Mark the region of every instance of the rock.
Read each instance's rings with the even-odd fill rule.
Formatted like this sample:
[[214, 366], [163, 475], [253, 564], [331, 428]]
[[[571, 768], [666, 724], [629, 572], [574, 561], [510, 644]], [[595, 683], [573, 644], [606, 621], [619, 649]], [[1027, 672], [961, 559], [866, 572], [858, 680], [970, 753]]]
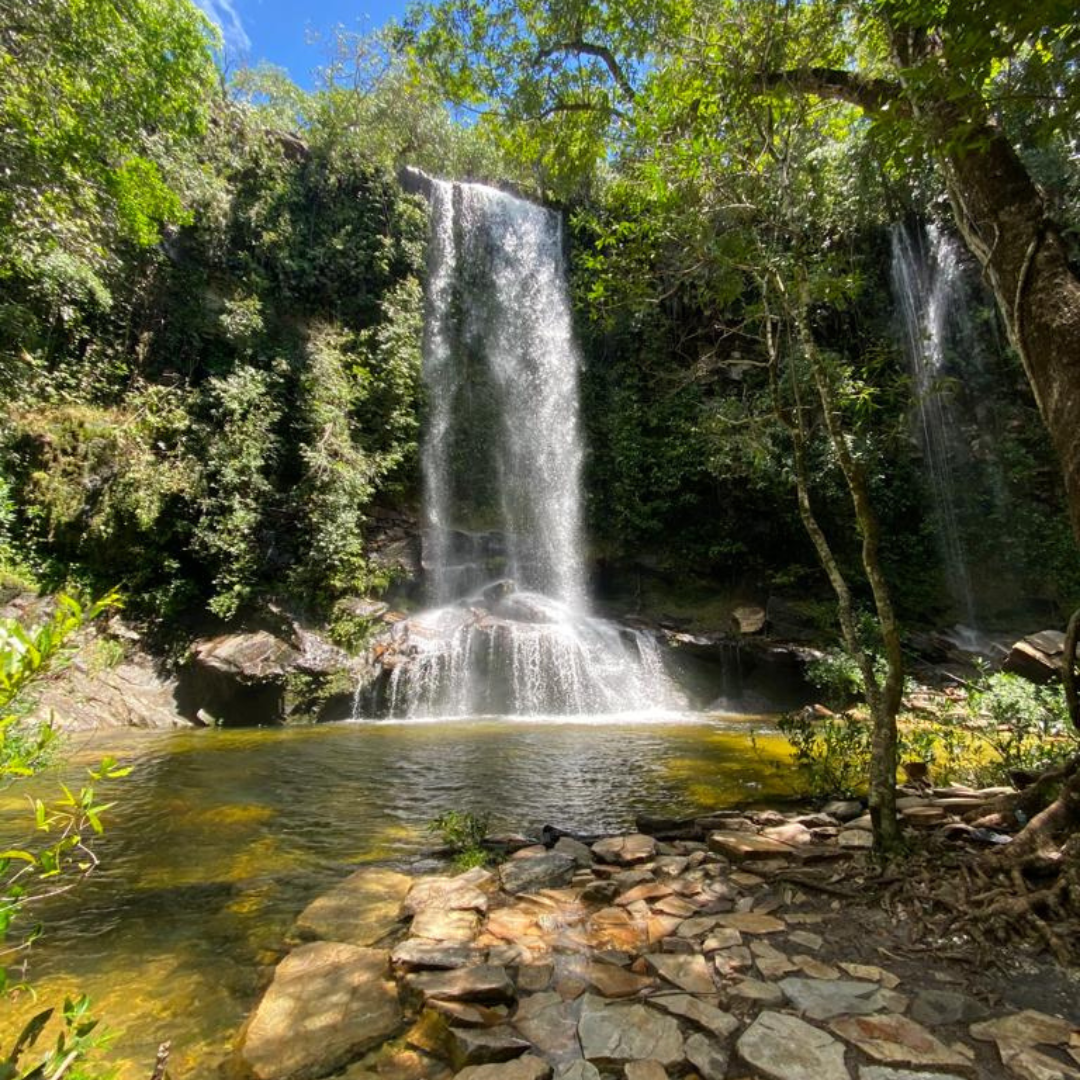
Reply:
[[519, 991], [534, 993], [548, 989], [554, 974], [554, 965], [549, 962], [541, 963], [521, 965], [518, 970], [516, 980]]
[[1048, 683], [1060, 677], [1064, 653], [1064, 635], [1060, 631], [1048, 630], [1024, 638], [1013, 645], [1001, 666], [1004, 671], [1014, 673], [1036, 683]]
[[839, 970], [811, 956], [804, 954], [796, 954], [791, 958], [805, 974], [816, 980], [840, 980], [841, 974]]
[[878, 1016], [850, 1016], [831, 1021], [830, 1029], [872, 1058], [882, 1061], [913, 1066], [969, 1066], [971, 1061], [957, 1050], [943, 1044], [925, 1028], [902, 1015], [889, 1014]]
[[730, 996], [767, 1005], [782, 1005], [784, 998], [783, 992], [776, 984], [751, 978], [745, 978], [727, 989]]
[[958, 1080], [957, 1077], [947, 1074], [923, 1072], [898, 1069], [882, 1066], [859, 1066], [859, 1080]]
[[504, 891], [514, 894], [564, 886], [569, 884], [573, 876], [576, 864], [573, 858], [561, 852], [553, 851], [527, 858], [505, 862], [499, 869], [500, 882]]
[[416, 880], [404, 901], [404, 911], [414, 915], [430, 908], [442, 910], [471, 910], [481, 913], [488, 911], [489, 897], [478, 886], [491, 880], [493, 876], [490, 872], [481, 870], [478, 874], [472, 872], [454, 877], [439, 876]]
[[766, 622], [766, 610], [756, 605], [741, 605], [734, 608], [732, 612], [732, 622], [734, 630], [738, 633], [748, 635], [763, 632]]
[[1021, 1080], [1080, 1080], [1080, 1072], [1029, 1046], [1011, 1042], [998, 1042], [998, 1048], [1003, 1063], [1013, 1075]]
[[469, 1001], [486, 1003], [512, 1001], [514, 997], [514, 986], [505, 969], [500, 966], [483, 964], [454, 970], [423, 972], [407, 975], [404, 982], [408, 988], [422, 995], [424, 999], [432, 998]]
[[577, 1024], [571, 1005], [562, 999], [558, 993], [552, 991], [534, 994], [520, 1001], [512, 1020], [514, 1027], [543, 1055], [554, 1060], [561, 1060], [576, 1056], [579, 1051], [577, 1037]]
[[740, 1026], [737, 1018], [695, 997], [683, 994], [657, 994], [649, 999], [649, 1004], [675, 1015], [686, 1019], [699, 1026], [717, 1038], [724, 1040], [730, 1037]]
[[597, 990], [599, 994], [606, 998], [622, 998], [634, 996], [653, 986], [656, 981], [645, 976], [638, 975], [609, 964], [601, 963], [588, 963], [578, 972], [586, 982]]
[[678, 1025], [673, 1018], [641, 1005], [606, 1005], [588, 994], [584, 1000], [578, 1032], [583, 1057], [599, 1066], [615, 1066], [636, 1060], [656, 1060], [666, 1067], [680, 1063], [684, 1056], [684, 1041]]
[[476, 936], [480, 927], [480, 917], [476, 912], [469, 910], [441, 910], [433, 907], [426, 908], [414, 917], [411, 926], [412, 937], [429, 939], [436, 942], [471, 942]]
[[334, 1071], [390, 1037], [400, 1028], [403, 1018], [394, 984], [387, 979], [389, 953], [337, 942], [316, 942], [298, 947], [277, 966], [272, 982], [241, 1034], [237, 1056], [244, 1076], [257, 1080], [310, 1080]]
[[698, 913], [700, 909], [682, 897], [675, 895], [663, 898], [653, 905], [653, 911], [663, 914], [675, 916], [685, 919]]
[[426, 1004], [429, 1009], [446, 1017], [458, 1027], [480, 1027], [489, 1028], [497, 1025], [506, 1019], [507, 1008], [502, 1005], [491, 1007], [463, 1002], [445, 1001], [431, 998]]
[[653, 837], [640, 833], [636, 833], [604, 839], [592, 845], [591, 851], [594, 857], [605, 863], [627, 866], [645, 862], [654, 857], [656, 853], [656, 841]]
[[767, 626], [772, 637], [782, 640], [796, 642], [814, 642], [822, 635], [813, 612], [801, 602], [789, 601], [777, 596], [770, 596], [766, 604]]
[[815, 952], [820, 950], [824, 943], [823, 939], [820, 935], [808, 931], [799, 930], [789, 933], [789, 941]]
[[509, 1027], [501, 1026], [489, 1029], [479, 1028], [453, 1028], [449, 1029], [451, 1062], [459, 1069], [468, 1065], [477, 1065], [511, 1061], [531, 1049], [529, 1042], [516, 1036]]
[[798, 846], [810, 844], [813, 838], [809, 828], [793, 822], [789, 822], [781, 825], [771, 826], [763, 829], [760, 835], [766, 838], [776, 840], [789, 845]]
[[825, 1020], [845, 1014], [866, 1015], [886, 1010], [887, 1006], [881, 987], [875, 983], [846, 980], [827, 981], [818, 979], [789, 977], [780, 981], [779, 986], [785, 997], [801, 1014], [813, 1020]]
[[863, 812], [863, 805], [858, 800], [836, 800], [828, 803], [822, 808], [822, 813], [843, 823], [851, 821], [861, 816]]
[[398, 944], [391, 953], [391, 959], [394, 964], [420, 969], [453, 969], [472, 966], [483, 963], [486, 956], [486, 950], [467, 945], [444, 944], [424, 939], [410, 938]]
[[969, 1031], [972, 1037], [981, 1041], [1010, 1042], [1026, 1045], [1044, 1044], [1067, 1046], [1075, 1028], [1068, 1021], [1033, 1010], [1025, 1010], [1018, 1013], [971, 1025]]
[[850, 976], [855, 979], [877, 982], [888, 989], [892, 989], [899, 985], [900, 980], [896, 975], [877, 966], [845, 962], [840, 962], [839, 967]]
[[627, 1063], [624, 1072], [626, 1080], [668, 1080], [668, 1072], [660, 1062], [653, 1060], [635, 1061]]
[[841, 832], [837, 839], [838, 846], [843, 849], [856, 850], [870, 850], [873, 846], [873, 838], [872, 833], [861, 829], [848, 829]]
[[466, 1067], [454, 1075], [454, 1080], [548, 1080], [552, 1074], [552, 1067], [541, 1059], [532, 1055], [525, 1055], [510, 1062]]
[[759, 835], [755, 833], [738, 831], [717, 831], [710, 834], [708, 838], [709, 849], [727, 858], [734, 863], [751, 862], [793, 855], [793, 848], [788, 844]]
[[568, 836], [564, 836], [559, 838], [554, 847], [554, 851], [572, 858], [577, 866], [587, 868], [591, 866], [592, 860], [591, 851], [587, 845]]
[[722, 1045], [702, 1034], [696, 1032], [685, 1040], [685, 1057], [696, 1069], [703, 1080], [725, 1080], [728, 1067], [728, 1052]]
[[294, 932], [303, 940], [319, 939], [344, 942], [362, 946], [372, 945], [395, 929], [402, 916], [402, 903], [413, 884], [412, 877], [391, 871], [372, 868], [357, 871], [306, 907], [294, 924]]
[[607, 904], [614, 900], [619, 894], [619, 885], [613, 881], [595, 881], [584, 888], [579, 896], [584, 903]]
[[989, 1011], [985, 1005], [968, 995], [943, 989], [927, 988], [918, 992], [909, 1014], [916, 1022], [931, 1026], [946, 1026], [958, 1023], [970, 1023], [981, 1020], [988, 1015]]
[[851, 1080], [844, 1062], [844, 1048], [839, 1042], [824, 1032], [791, 1015], [767, 1011], [762, 1012], [737, 1041], [737, 1052], [746, 1063], [772, 1080]]
[[786, 930], [786, 924], [780, 919], [774, 916], [752, 912], [743, 913], [725, 913], [717, 917], [717, 926], [753, 935], [763, 935]]
[[181, 714], [194, 719], [201, 710], [226, 724], [280, 723], [285, 718], [285, 678], [298, 662], [300, 654], [290, 643], [262, 630], [253, 632], [229, 634], [197, 641], [192, 648], [189, 661], [181, 671], [176, 695]]
[[742, 944], [742, 935], [737, 929], [730, 927], [714, 927], [702, 944], [701, 949], [706, 954], [720, 950], [732, 948]]
[[716, 986], [710, 973], [708, 963], [703, 956], [695, 954], [684, 955], [650, 954], [645, 957], [645, 962], [649, 968], [669, 982], [690, 994], [710, 994], [716, 992]]
[[585, 1061], [577, 1061], [558, 1070], [555, 1075], [555, 1080], [601, 1080], [601, 1075], [594, 1065]]

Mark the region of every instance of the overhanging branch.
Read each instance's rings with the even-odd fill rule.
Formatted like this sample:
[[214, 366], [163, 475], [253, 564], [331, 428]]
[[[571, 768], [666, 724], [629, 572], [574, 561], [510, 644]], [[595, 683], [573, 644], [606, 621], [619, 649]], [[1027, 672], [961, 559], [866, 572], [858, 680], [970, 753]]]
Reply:
[[537, 64], [558, 54], [565, 53], [581, 56], [589, 56], [600, 60], [605, 65], [626, 101], [633, 101], [637, 95], [629, 79], [611, 50], [605, 46], [578, 40], [569, 40], [555, 43], [539, 51], [536, 58]]
[[906, 106], [899, 84], [887, 79], [873, 78], [841, 69], [810, 67], [777, 72], [765, 72], [760, 76], [763, 87], [767, 89], [785, 88], [802, 93], [811, 93], [823, 98], [844, 101], [857, 106], [868, 112], [877, 113], [896, 106]]

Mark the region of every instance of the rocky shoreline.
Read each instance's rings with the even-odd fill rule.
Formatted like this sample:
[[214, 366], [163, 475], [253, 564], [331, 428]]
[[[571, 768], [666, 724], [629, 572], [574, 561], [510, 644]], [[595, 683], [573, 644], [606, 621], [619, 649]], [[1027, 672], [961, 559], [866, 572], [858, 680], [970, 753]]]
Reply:
[[[308, 906], [295, 922], [292, 945], [244, 1028], [222, 1075], [247, 1080], [378, 1080], [597, 1080], [601, 1077], [800, 1080], [1080, 1080], [1080, 995], [1051, 1015], [949, 961], [951, 942], [914, 956], [884, 945], [892, 926], [875, 937], [857, 914], [845, 887], [869, 866], [869, 823], [858, 803], [836, 804], [819, 813], [726, 812], [680, 822], [641, 822], [652, 831], [605, 837], [589, 844], [565, 835], [515, 850], [496, 868], [420, 878], [375, 867], [359, 870]], [[994, 793], [952, 790], [907, 794], [906, 813], [912, 828], [948, 828], [956, 811]]]

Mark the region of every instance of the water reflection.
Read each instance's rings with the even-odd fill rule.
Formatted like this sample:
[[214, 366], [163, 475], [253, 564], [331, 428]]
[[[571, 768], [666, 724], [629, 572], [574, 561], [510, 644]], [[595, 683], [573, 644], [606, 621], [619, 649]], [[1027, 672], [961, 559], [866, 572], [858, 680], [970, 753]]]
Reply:
[[[760, 722], [753, 752], [747, 737], [747, 719], [697, 718], [688, 721], [520, 723], [497, 719], [433, 724], [398, 723], [350, 724], [305, 728], [166, 733], [112, 732], [95, 743], [74, 747], [75, 765], [85, 765], [108, 751], [136, 767], [109, 795], [119, 800], [99, 849], [103, 867], [89, 881], [42, 912], [50, 933], [34, 950], [33, 975], [43, 1001], [80, 986], [91, 994], [110, 1025], [123, 1032], [113, 1056], [121, 1061], [120, 1080], [146, 1080], [158, 1041], [172, 1038], [174, 1076], [208, 1075], [258, 994], [261, 967], [275, 961], [292, 920], [307, 902], [350, 869], [371, 861], [407, 866], [429, 842], [424, 826], [440, 811], [451, 808], [491, 812], [497, 825], [530, 832], [547, 823], [583, 833], [624, 828], [642, 811], [679, 814], [785, 795], [786, 744]], [[32, 1010], [29, 1002], [3, 1023], [6, 1031]]]

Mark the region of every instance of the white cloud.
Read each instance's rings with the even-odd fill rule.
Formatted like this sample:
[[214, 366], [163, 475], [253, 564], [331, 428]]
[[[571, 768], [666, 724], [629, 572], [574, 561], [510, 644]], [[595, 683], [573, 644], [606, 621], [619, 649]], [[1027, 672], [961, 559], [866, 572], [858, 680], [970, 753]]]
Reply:
[[226, 51], [236, 54], [246, 54], [250, 52], [251, 40], [246, 31], [234, 0], [195, 0], [195, 2], [211, 20], [217, 24], [221, 30]]

